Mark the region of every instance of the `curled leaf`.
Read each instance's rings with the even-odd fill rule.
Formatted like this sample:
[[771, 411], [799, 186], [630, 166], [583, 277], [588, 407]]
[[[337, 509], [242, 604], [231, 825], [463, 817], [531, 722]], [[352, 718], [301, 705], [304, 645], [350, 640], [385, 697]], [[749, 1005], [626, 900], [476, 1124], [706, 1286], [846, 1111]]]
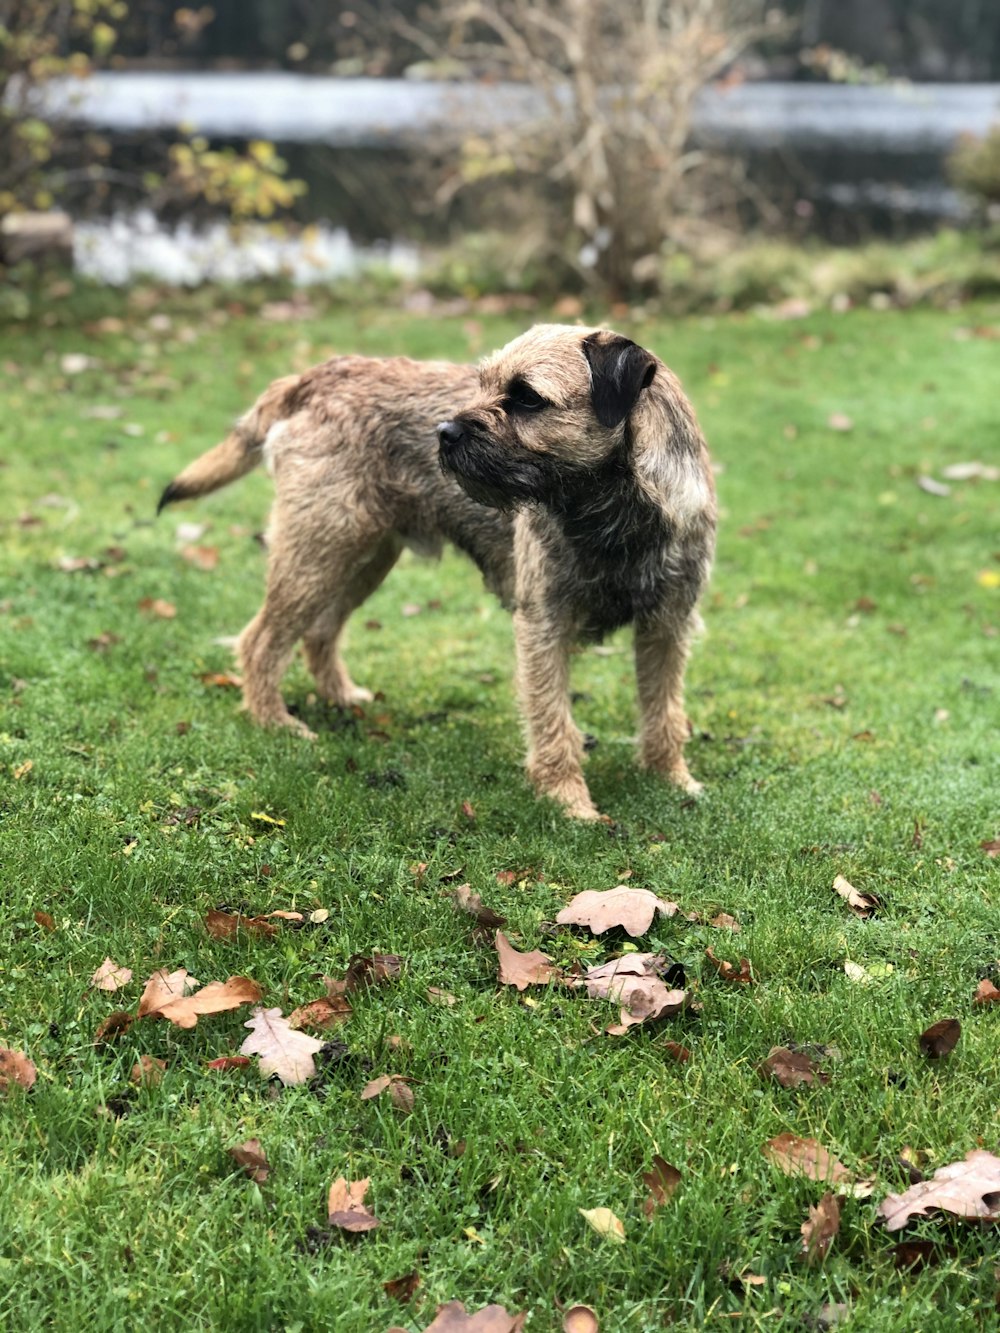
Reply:
[[370, 1231], [379, 1226], [380, 1222], [363, 1203], [364, 1198], [370, 1183], [370, 1178], [365, 1178], [357, 1182], [350, 1183], [343, 1177], [338, 1177], [331, 1186], [328, 1197], [328, 1224], [353, 1233]]
[[271, 1168], [259, 1139], [253, 1138], [227, 1149], [228, 1154], [244, 1170], [251, 1180], [258, 1184], [264, 1184], [268, 1178]]
[[624, 1244], [625, 1236], [624, 1227], [620, 1219], [615, 1215], [613, 1211], [605, 1207], [598, 1207], [590, 1210], [578, 1209], [581, 1215], [592, 1229], [603, 1237], [617, 1244]]
[[32, 1061], [22, 1052], [7, 1048], [0, 1048], [0, 1095], [8, 1093], [15, 1087], [27, 1091], [34, 1085], [37, 1077], [37, 1070]]
[[962, 1218], [996, 1221], [1000, 1219], [1000, 1157], [982, 1149], [968, 1152], [963, 1161], [950, 1164], [936, 1170], [931, 1178], [914, 1185], [900, 1195], [888, 1194], [879, 1207], [878, 1214], [890, 1232], [901, 1229], [916, 1216], [923, 1216], [933, 1209], [940, 1209]]
[[620, 885], [612, 889], [603, 891], [590, 890], [579, 893], [557, 915], [556, 924], [587, 926], [595, 936], [615, 927], [623, 928], [631, 937], [641, 936], [649, 930], [656, 915], [671, 917], [679, 910], [678, 904], [661, 899], [649, 890]]
[[958, 1019], [943, 1019], [933, 1024], [922, 1033], [919, 1040], [920, 1050], [929, 1059], [940, 1059], [950, 1054], [957, 1044], [961, 1035], [961, 1025]]
[[808, 1218], [801, 1225], [802, 1248], [807, 1264], [812, 1265], [824, 1259], [834, 1238], [839, 1230], [841, 1211], [840, 1202], [835, 1194], [826, 1192], [816, 1206], [810, 1206]]
[[498, 977], [501, 983], [515, 986], [520, 991], [524, 991], [530, 984], [547, 984], [558, 972], [550, 957], [538, 950], [523, 953], [515, 949], [501, 931], [497, 930], [494, 939], [499, 961]]

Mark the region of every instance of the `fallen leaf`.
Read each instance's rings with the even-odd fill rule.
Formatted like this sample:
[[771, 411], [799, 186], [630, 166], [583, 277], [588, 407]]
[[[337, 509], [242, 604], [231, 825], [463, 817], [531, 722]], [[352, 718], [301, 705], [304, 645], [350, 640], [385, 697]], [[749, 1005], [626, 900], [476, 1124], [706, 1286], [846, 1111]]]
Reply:
[[134, 1064], [130, 1074], [130, 1083], [151, 1087], [158, 1086], [162, 1081], [166, 1068], [166, 1062], [161, 1059], [147, 1055], [142, 1055], [139, 1060]]
[[973, 1003], [980, 1006], [987, 1005], [1000, 1001], [1000, 990], [989, 979], [983, 979], [978, 984], [974, 998]]
[[940, 498], [945, 498], [951, 496], [951, 487], [945, 483], [939, 481], [932, 477], [925, 475], [919, 475], [916, 480], [917, 486], [924, 492]]
[[404, 1275], [383, 1282], [383, 1289], [390, 1298], [405, 1303], [411, 1299], [421, 1284], [421, 1278], [415, 1270]]
[[788, 1176], [802, 1176], [818, 1182], [852, 1187], [848, 1192], [855, 1193], [856, 1197], [863, 1197], [861, 1190], [870, 1191], [869, 1182], [860, 1182], [840, 1161], [833, 1157], [814, 1139], [803, 1139], [789, 1133], [784, 1133], [770, 1140], [762, 1146], [762, 1153], [771, 1163]]
[[957, 1044], [961, 1035], [961, 1025], [958, 1019], [944, 1019], [933, 1024], [922, 1033], [919, 1039], [920, 1051], [929, 1059], [939, 1059], [950, 1054]]
[[643, 1210], [647, 1219], [651, 1219], [655, 1210], [667, 1202], [676, 1191], [682, 1179], [680, 1171], [659, 1155], [654, 1155], [651, 1171], [643, 1173], [642, 1178], [650, 1193], [643, 1205]]
[[672, 1059], [679, 1063], [687, 1063], [691, 1058], [691, 1051], [681, 1044], [673, 1040], [665, 1039], [661, 1044]]
[[257, 822], [262, 823], [275, 827], [283, 827], [287, 824], [285, 819], [273, 816], [263, 811], [251, 811], [249, 818]]
[[760, 1067], [760, 1073], [773, 1076], [782, 1087], [789, 1088], [811, 1084], [815, 1082], [825, 1083], [829, 1081], [829, 1075], [819, 1069], [809, 1057], [803, 1053], [793, 1051], [785, 1047], [773, 1047]]
[[204, 685], [221, 688], [242, 689], [243, 681], [241, 676], [231, 673], [219, 673], [207, 672], [197, 674], [197, 679]]
[[288, 1017], [288, 1024], [292, 1029], [310, 1028], [322, 1031], [350, 1020], [353, 1011], [349, 1002], [342, 996], [332, 996], [317, 999], [296, 1008]]
[[261, 998], [262, 990], [257, 983], [244, 976], [231, 976], [224, 982], [213, 982], [196, 991], [189, 993], [193, 979], [189, 978], [185, 969], [169, 974], [164, 969], [154, 973], [147, 983], [139, 1004], [138, 1017], [161, 1017], [186, 1030], [195, 1026], [200, 1016], [229, 1011], [248, 1003], [254, 1003]]
[[370, 956], [355, 954], [350, 957], [343, 985], [345, 994], [365, 987], [383, 984], [396, 979], [401, 975], [402, 959], [399, 955], [374, 953]]
[[153, 616], [166, 619], [172, 619], [176, 617], [176, 606], [162, 599], [156, 598], [144, 598], [138, 604], [139, 610]]
[[712, 927], [718, 929], [726, 929], [734, 933], [740, 932], [741, 927], [738, 921], [728, 913], [720, 912], [707, 923]]
[[520, 991], [524, 991], [529, 985], [546, 983], [558, 974], [558, 970], [547, 955], [537, 950], [526, 953], [520, 952], [513, 947], [501, 931], [497, 930], [494, 939], [499, 959], [498, 980], [503, 984], [513, 985]]
[[271, 1169], [259, 1139], [253, 1138], [227, 1149], [228, 1154], [242, 1168], [253, 1182], [263, 1185], [268, 1179]]
[[331, 1185], [328, 1198], [328, 1224], [353, 1233], [366, 1232], [374, 1229], [380, 1225], [380, 1221], [365, 1207], [363, 1201], [370, 1183], [370, 1178], [365, 1178], [357, 1182], [350, 1183], [343, 1177], [338, 1177]]
[[679, 910], [678, 904], [661, 899], [649, 890], [620, 885], [615, 888], [603, 891], [590, 890], [579, 893], [557, 915], [556, 924], [586, 926], [597, 936], [614, 927], [624, 928], [631, 937], [641, 936], [649, 930], [656, 915], [671, 917]]
[[453, 994], [435, 986], [429, 986], [426, 992], [428, 1000], [432, 1003], [445, 1007], [454, 1007], [458, 1002], [457, 997]]
[[1000, 837], [995, 839], [985, 840], [980, 843], [980, 847], [990, 859], [1000, 857]]
[[369, 1082], [361, 1093], [361, 1100], [371, 1100], [388, 1090], [393, 1106], [408, 1115], [414, 1108], [414, 1094], [406, 1077], [397, 1075], [384, 1075]]
[[470, 884], [462, 884], [454, 889], [451, 895], [453, 901], [458, 909], [473, 917], [478, 926], [486, 930], [494, 930], [506, 924], [506, 919], [483, 904], [480, 895], [472, 893]]
[[872, 915], [880, 906], [878, 898], [874, 894], [860, 892], [843, 876], [838, 874], [835, 878], [833, 888], [840, 897], [846, 901], [850, 909], [858, 916], [864, 919]]
[[810, 1206], [807, 1220], [803, 1222], [801, 1227], [802, 1241], [802, 1250], [810, 1266], [823, 1261], [839, 1229], [841, 1209], [839, 1199], [832, 1193], [826, 1192], [816, 1206]]
[[215, 1058], [206, 1062], [206, 1069], [222, 1072], [234, 1069], [248, 1067], [253, 1063], [249, 1057], [237, 1055], [235, 1056], [224, 1056]]
[[745, 958], [741, 958], [738, 967], [730, 962], [717, 958], [710, 947], [706, 951], [706, 957], [721, 978], [728, 982], [744, 984], [752, 983], [753, 979], [750, 962]]
[[858, 985], [871, 986], [891, 975], [894, 971], [893, 964], [886, 962], [872, 962], [867, 969], [847, 958], [844, 964], [844, 970], [847, 977]]
[[472, 1314], [466, 1314], [464, 1303], [454, 1300], [439, 1307], [435, 1318], [423, 1333], [520, 1333], [524, 1326], [525, 1314], [510, 1315], [503, 1306], [493, 1304]]
[[847, 432], [852, 430], [854, 425], [853, 419], [845, 413], [835, 412], [828, 416], [827, 423], [830, 428], [836, 431], [843, 432]]
[[7, 1094], [14, 1086], [28, 1091], [35, 1083], [37, 1076], [36, 1066], [24, 1053], [8, 1048], [0, 1048], [0, 1094]]
[[313, 1055], [323, 1047], [323, 1042], [291, 1028], [288, 1020], [283, 1017], [279, 1008], [264, 1009], [258, 1007], [244, 1026], [253, 1033], [240, 1046], [240, 1055], [260, 1055], [260, 1073], [265, 1077], [276, 1075], [285, 1087], [307, 1083], [316, 1073]]
[[463, 800], [461, 807], [462, 813], [469, 821], [476, 821], [476, 813], [474, 808], [469, 800]]
[[29, 759], [19, 764], [13, 766], [12, 771], [13, 777], [15, 781], [20, 781], [30, 774], [33, 769], [33, 760]]
[[575, 1305], [567, 1310], [564, 1316], [562, 1325], [563, 1333], [599, 1333], [599, 1322], [596, 1314], [591, 1307], [584, 1305]]
[[218, 547], [189, 544], [182, 546], [180, 553], [184, 559], [199, 569], [207, 572], [215, 569], [219, 559]]
[[937, 1241], [915, 1239], [898, 1243], [890, 1248], [889, 1252], [897, 1269], [903, 1270], [920, 1271], [927, 1267], [935, 1266], [944, 1260], [954, 1258], [957, 1252], [954, 1247], [940, 1244]]
[[217, 939], [235, 939], [240, 931], [256, 936], [275, 936], [278, 932], [278, 928], [270, 923], [264, 916], [250, 917], [239, 914], [213, 909], [206, 914], [203, 923], [208, 934]]
[[659, 973], [667, 963], [661, 954], [629, 954], [588, 970], [577, 984], [585, 984], [589, 998], [614, 1000], [622, 1006], [619, 1024], [610, 1026], [607, 1030], [611, 1035], [622, 1035], [630, 1026], [671, 1016], [681, 1010], [687, 1002], [687, 992], [682, 989], [669, 989]]
[[111, 993], [115, 992], [125, 986], [131, 981], [133, 974], [130, 969], [122, 967], [113, 961], [110, 957], [106, 957], [104, 961], [91, 977], [90, 984], [93, 988]]
[[124, 1011], [115, 1011], [102, 1021], [95, 1033], [93, 1043], [95, 1047], [100, 1048], [110, 1044], [128, 1031], [134, 1019], [133, 1015]]
[[963, 1161], [950, 1164], [936, 1170], [930, 1179], [914, 1185], [901, 1194], [888, 1194], [876, 1211], [890, 1232], [901, 1229], [916, 1216], [925, 1216], [931, 1209], [942, 1209], [959, 1217], [994, 1221], [1000, 1218], [1000, 1157], [982, 1149], [968, 1152]]
[[625, 1240], [625, 1233], [623, 1224], [613, 1211], [605, 1207], [599, 1207], [592, 1209], [578, 1209], [580, 1214], [594, 1231], [601, 1236], [617, 1244], [622, 1244]]
[[33, 918], [36, 924], [48, 931], [51, 932], [56, 930], [56, 924], [54, 918], [48, 913], [41, 911], [36, 911]]

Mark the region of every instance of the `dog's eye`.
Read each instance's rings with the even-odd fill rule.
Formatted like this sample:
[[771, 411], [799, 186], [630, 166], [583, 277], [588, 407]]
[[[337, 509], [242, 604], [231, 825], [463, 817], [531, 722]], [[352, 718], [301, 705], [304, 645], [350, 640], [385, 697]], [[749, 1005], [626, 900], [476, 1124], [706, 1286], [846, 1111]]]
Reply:
[[545, 399], [526, 383], [516, 382], [510, 386], [507, 396], [504, 401], [505, 410], [536, 411], [548, 405]]

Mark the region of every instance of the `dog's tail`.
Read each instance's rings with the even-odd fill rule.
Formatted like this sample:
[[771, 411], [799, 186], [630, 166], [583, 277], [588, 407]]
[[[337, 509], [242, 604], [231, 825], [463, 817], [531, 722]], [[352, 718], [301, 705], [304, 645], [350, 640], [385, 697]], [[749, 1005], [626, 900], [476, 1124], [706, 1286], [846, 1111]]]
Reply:
[[157, 509], [158, 515], [168, 504], [208, 494], [238, 479], [254, 469], [261, 461], [263, 444], [272, 426], [297, 411], [301, 376], [288, 376], [273, 382], [247, 413], [239, 420], [226, 438], [194, 461], [166, 486], [160, 498]]

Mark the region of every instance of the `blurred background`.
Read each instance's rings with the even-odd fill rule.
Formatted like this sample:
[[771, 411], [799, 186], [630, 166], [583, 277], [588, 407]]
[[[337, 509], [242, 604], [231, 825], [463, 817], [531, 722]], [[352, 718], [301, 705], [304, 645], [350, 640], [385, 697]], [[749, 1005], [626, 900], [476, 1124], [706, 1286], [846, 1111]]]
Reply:
[[70, 263], [78, 276], [117, 286], [141, 277], [181, 286], [264, 278], [295, 285], [369, 282], [413, 304], [493, 298], [562, 301], [566, 315], [585, 302], [682, 310], [771, 305], [792, 315], [816, 304], [941, 302], [1000, 290], [1000, 6], [993, 0], [792, 0], [780, 7], [754, 0], [450, 0], [445, 1], [221, 0], [194, 8], [158, 0], [0, 0], [0, 313], [18, 315], [38, 264]]

